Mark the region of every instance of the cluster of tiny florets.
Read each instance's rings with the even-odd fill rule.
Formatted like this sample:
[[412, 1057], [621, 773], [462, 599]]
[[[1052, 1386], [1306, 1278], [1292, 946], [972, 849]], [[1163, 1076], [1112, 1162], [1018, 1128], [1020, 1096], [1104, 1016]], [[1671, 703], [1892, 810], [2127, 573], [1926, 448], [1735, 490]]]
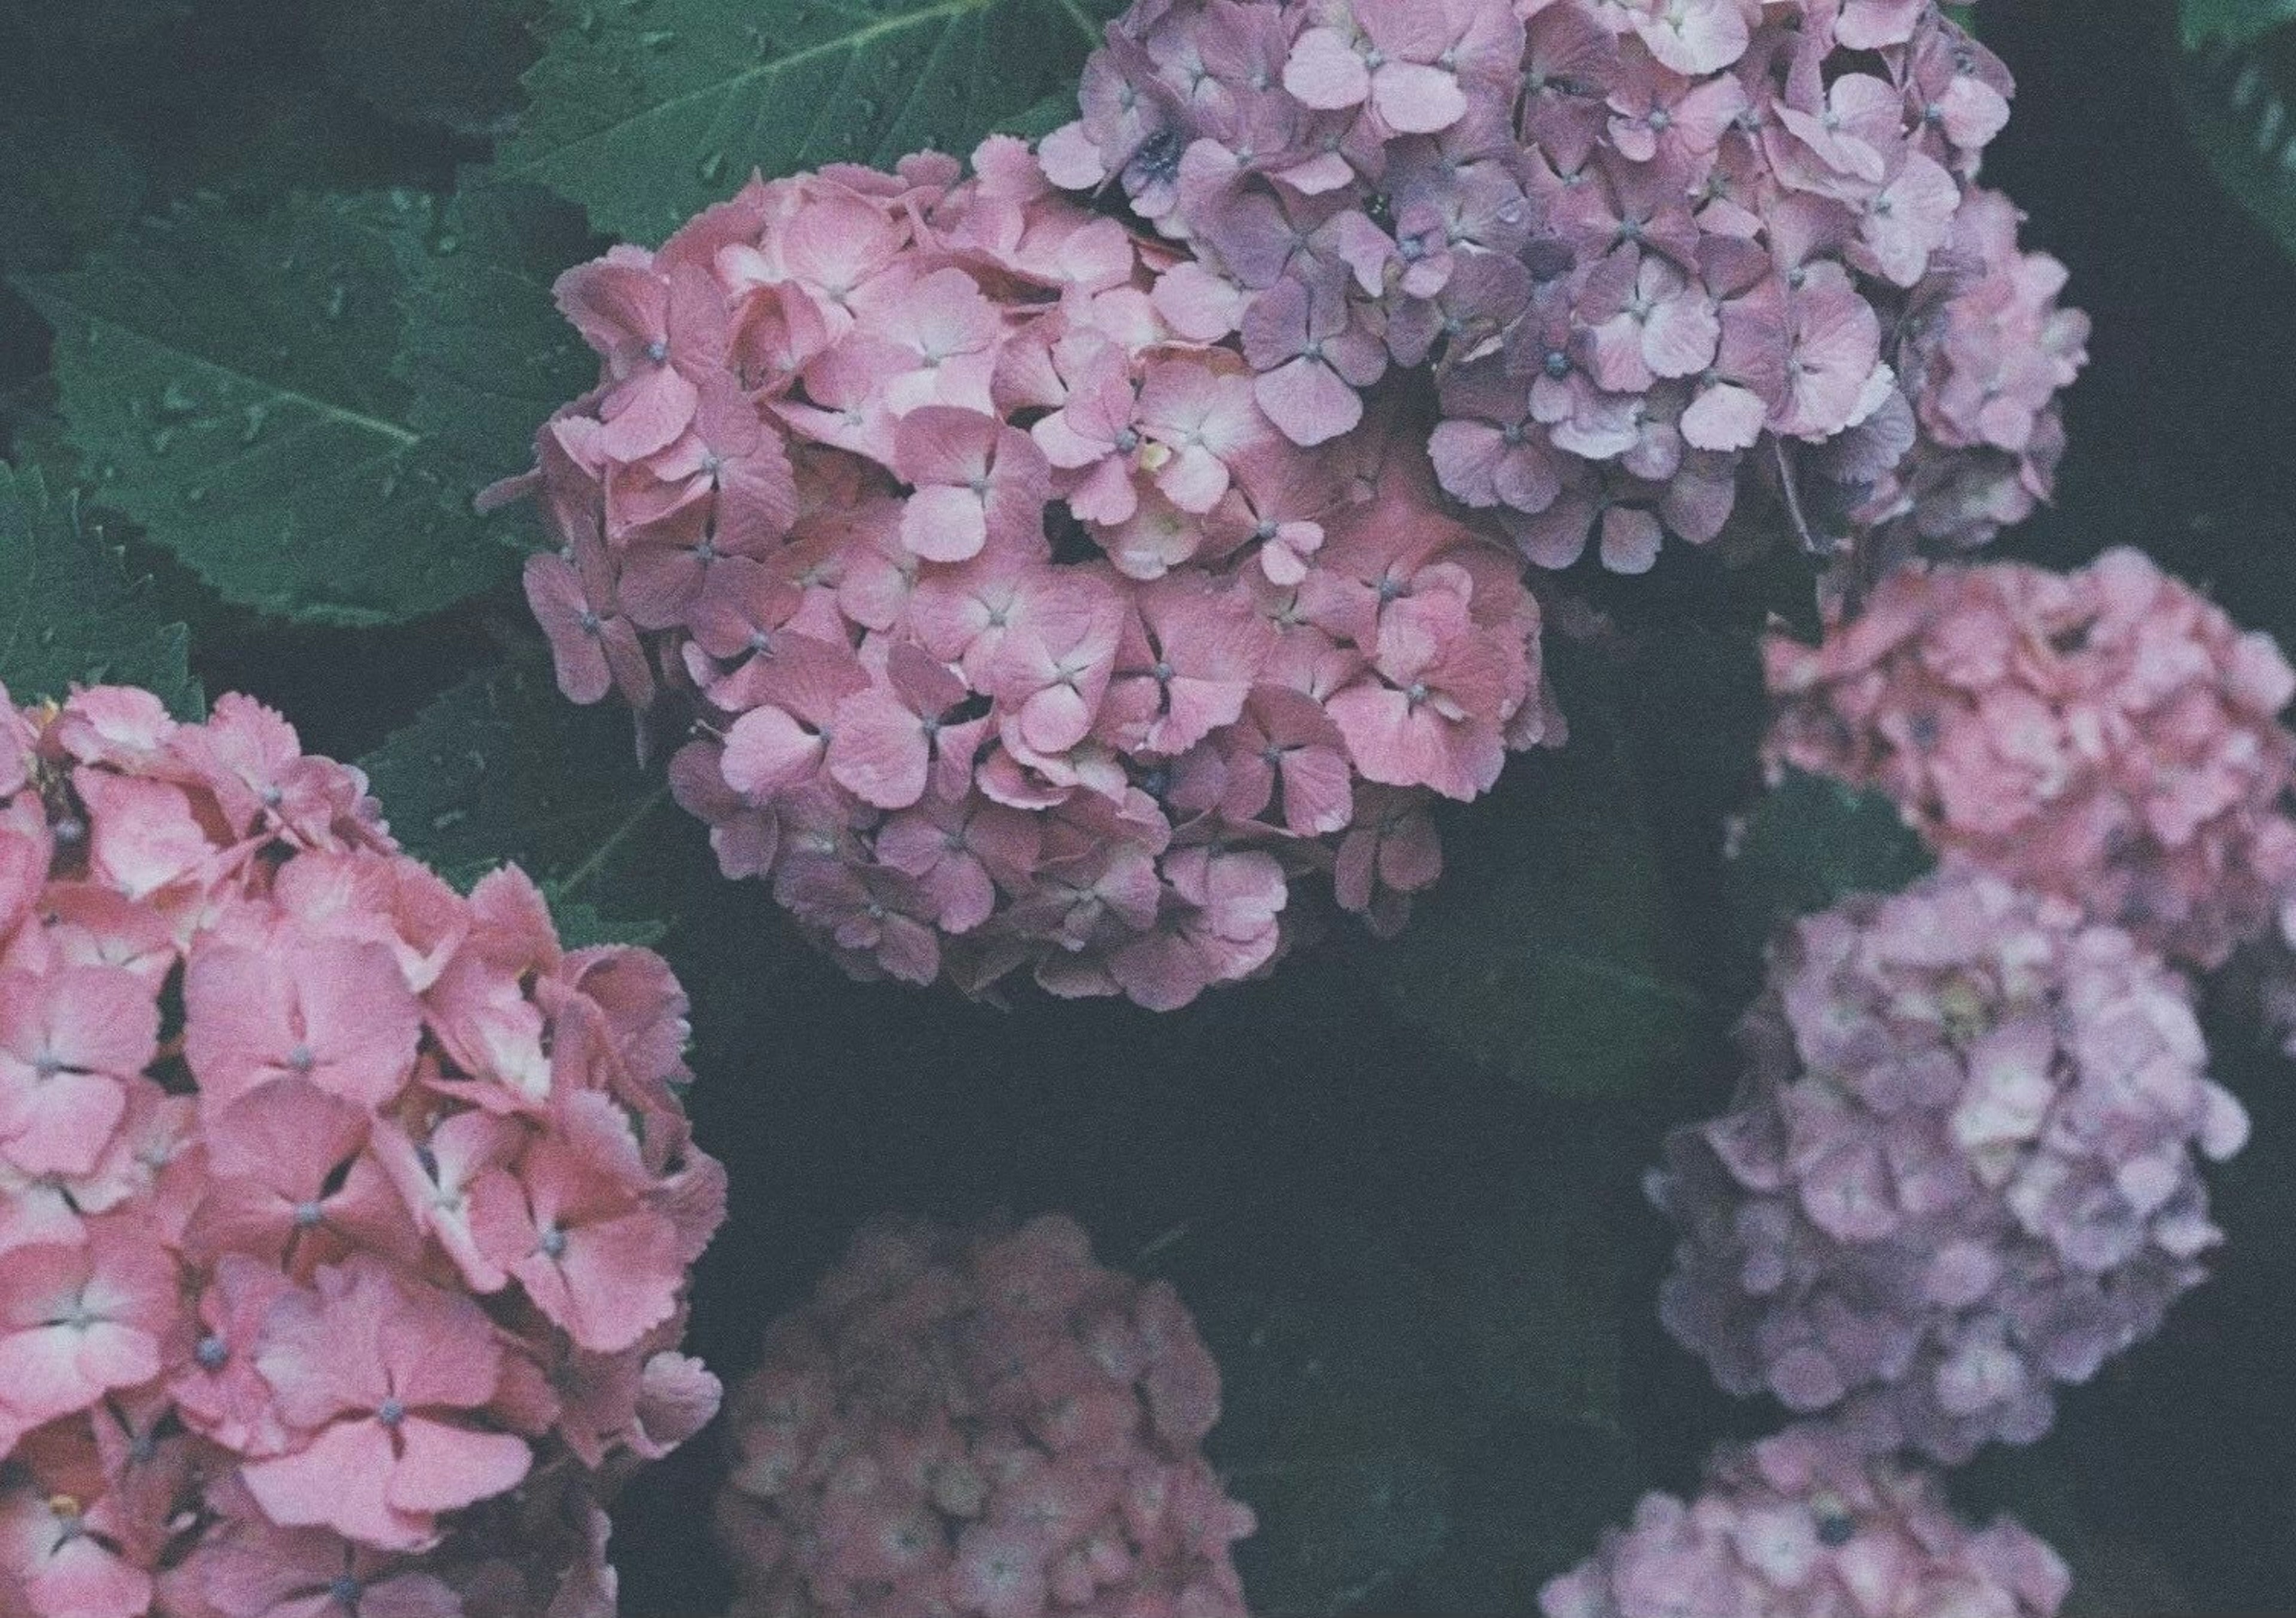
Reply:
[[2220, 609], [2132, 549], [2118, 549], [2070, 575], [2011, 563], [1902, 571], [1884, 581], [1853, 620], [1835, 624], [1815, 648], [1778, 636], [1765, 647], [1775, 717], [1764, 753], [1768, 765], [1816, 771], [1886, 793], [1940, 855], [2073, 900], [2179, 962], [2210, 969], [2272, 924], [2279, 895], [2296, 876], [2296, 827], [2287, 806], [2296, 778], [2296, 738], [2276, 718], [2296, 690], [2296, 677], [2269, 636], [2240, 630]]
[[2070, 1576], [2060, 1556], [2006, 1517], [1974, 1532], [1953, 1513], [1934, 1474], [1862, 1455], [1827, 1429], [1801, 1426], [1752, 1445], [1725, 1448], [1710, 1466], [1703, 1491], [1691, 1502], [1655, 1491], [1642, 1499], [1630, 1528], [1611, 1532], [1594, 1558], [1545, 1587], [1540, 1604], [1547, 1618], [2052, 1618], [2068, 1595]]
[[1534, 563], [1561, 568], [1593, 544], [1607, 569], [1636, 573], [1654, 563], [1664, 536], [1713, 541], [1752, 489], [1763, 495], [1741, 533], [1785, 530], [1818, 552], [1861, 532], [1884, 557], [1932, 542], [1979, 544], [2046, 494], [2062, 441], [2053, 399], [2084, 362], [2085, 318], [2054, 307], [2062, 267], [2016, 250], [2014, 210], [1972, 184], [1981, 150], [2006, 122], [2011, 80], [2001, 62], [1927, 0], [1136, 0], [1086, 68], [1079, 119], [1046, 139], [1046, 171], [1070, 189], [1119, 187], [1133, 210], [1191, 254], [1160, 276], [1154, 300], [1197, 337], [1238, 333], [1266, 413], [1296, 443], [1320, 443], [1355, 424], [1365, 389], [1390, 369], [1432, 365], [1442, 405], [1431, 445], [1443, 487], [1463, 503], [1495, 509]]
[[2246, 1114], [2204, 1072], [2205, 1053], [2185, 981], [2122, 930], [2084, 917], [2076, 906], [1965, 870], [1943, 872], [1890, 897], [1857, 896], [1796, 924], [1775, 949], [1768, 987], [1742, 1031], [1751, 1068], [1728, 1113], [1674, 1132], [1650, 1192], [1684, 1236], [1660, 1304], [1665, 1324], [1735, 1394], [1767, 1392], [1798, 1414], [1839, 1411], [1854, 1440], [1879, 1454], [1906, 1445], [1957, 1464], [1987, 1441], [2031, 1441], [2051, 1424], [2055, 1384], [2087, 1380], [2104, 1359], [2152, 1333], [2175, 1298], [2202, 1278], [2201, 1255], [2218, 1241], [2193, 1153], [2224, 1159], [2245, 1141]]
[[21, 712], [0, 698], [0, 1610], [33, 1618], [274, 1618], [329, 1610], [427, 1618], [529, 1618], [611, 1611], [602, 1492], [625, 1468], [684, 1441], [716, 1410], [716, 1380], [677, 1350], [687, 1273], [723, 1213], [722, 1171], [691, 1145], [679, 1098], [686, 1001], [661, 960], [633, 948], [562, 949], [537, 888], [507, 867], [462, 896], [395, 846], [358, 770], [302, 753], [292, 728], [251, 700], [226, 696], [206, 723], [176, 724], [148, 692], [107, 686]]
[[1245, 1610], [1229, 1547], [1253, 1529], [1252, 1513], [1228, 1498], [1200, 1453], [1218, 1413], [1218, 1372], [1174, 1289], [1095, 1265], [1084, 1231], [1065, 1217], [1047, 1216], [1008, 1233], [962, 1235], [916, 1222], [881, 1220], [864, 1230], [810, 1302], [773, 1325], [760, 1370], [735, 1393], [728, 1414], [735, 1462], [718, 1510], [720, 1533], [742, 1585], [742, 1618], [1242, 1618]]
[[533, 559], [525, 583], [570, 698], [674, 704], [694, 726], [670, 773], [679, 801], [708, 821], [726, 874], [769, 877], [780, 901], [854, 971], [985, 990], [1018, 968], [1058, 995], [1121, 993], [1159, 1008], [1267, 967], [1284, 942], [1294, 879], [1329, 871], [1339, 905], [1390, 930], [1440, 866], [1428, 806], [1488, 789], [1507, 751], [1560, 735], [1540, 678], [1538, 613], [1505, 547], [1444, 516], [1422, 446], [1379, 415], [1310, 455], [1273, 427], [1244, 357], [1158, 296], [1170, 253], [1054, 191], [1020, 142], [990, 140], [965, 178], [954, 158], [915, 156], [890, 174], [845, 167], [750, 186], [649, 252], [625, 246], [561, 279], [560, 304], [606, 362], [601, 385], [545, 427], [533, 488], [562, 549]]

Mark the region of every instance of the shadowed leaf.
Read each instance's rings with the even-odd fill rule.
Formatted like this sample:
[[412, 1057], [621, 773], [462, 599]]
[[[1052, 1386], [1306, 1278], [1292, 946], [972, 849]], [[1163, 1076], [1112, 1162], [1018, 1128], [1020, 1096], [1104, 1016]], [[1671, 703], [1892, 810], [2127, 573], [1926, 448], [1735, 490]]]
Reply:
[[965, 154], [986, 134], [1062, 96], [1072, 106], [1080, 66], [1115, 7], [1104, 0], [664, 0], [639, 7], [583, 0], [554, 0], [545, 25], [545, 53], [526, 78], [529, 106], [499, 156], [505, 174], [539, 181], [585, 206], [600, 229], [652, 242], [737, 187], [754, 168], [771, 177], [837, 160], [889, 165], [898, 155], [929, 147]]
[[545, 659], [522, 656], [450, 689], [361, 761], [403, 847], [463, 887], [500, 864], [517, 863], [565, 910], [569, 935], [586, 941], [652, 941], [665, 930], [654, 917], [671, 913], [676, 897], [646, 859], [660, 850], [662, 829], [675, 819], [665, 785], [640, 768], [632, 751], [628, 715], [619, 709], [575, 707], [557, 692]]
[[0, 465], [0, 680], [15, 703], [66, 695], [74, 684], [122, 683], [144, 686], [157, 694], [179, 718], [196, 718], [204, 710], [203, 698], [186, 665], [187, 632], [183, 623], [164, 622], [151, 598], [147, 580], [134, 579], [125, 571], [120, 555], [84, 522], [76, 494], [52, 498], [39, 472]]
[[396, 192], [362, 196], [297, 197], [268, 214], [250, 217], [213, 198], [194, 202], [112, 244], [77, 271], [19, 278], [19, 285], [56, 331], [55, 363], [70, 438], [108, 504], [118, 506], [230, 601], [278, 616], [350, 628], [420, 617], [509, 578], [518, 555], [486, 533], [469, 508], [470, 485], [440, 454], [408, 388], [391, 373], [401, 334], [400, 291], [430, 251], [434, 204], [421, 193]]

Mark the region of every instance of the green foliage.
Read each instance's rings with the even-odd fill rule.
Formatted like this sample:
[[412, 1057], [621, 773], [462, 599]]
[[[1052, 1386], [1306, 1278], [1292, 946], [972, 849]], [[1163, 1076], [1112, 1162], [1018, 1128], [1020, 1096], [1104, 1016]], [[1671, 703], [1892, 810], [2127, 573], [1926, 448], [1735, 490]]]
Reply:
[[1905, 824], [1893, 802], [1880, 793], [1859, 793], [1832, 778], [1794, 770], [1763, 795], [1742, 825], [1729, 867], [1732, 901], [1742, 929], [1756, 940], [1766, 939], [1782, 922], [1825, 908], [1852, 892], [1892, 892], [1926, 875], [1935, 862], [1917, 834]]
[[2296, 0], [2179, 0], [2178, 15], [2182, 41], [2188, 50], [2218, 39], [2233, 45], [2246, 44], [2296, 19]]
[[39, 472], [0, 465], [0, 680], [15, 703], [66, 695], [74, 684], [127, 683], [151, 688], [181, 718], [196, 718], [203, 710], [203, 697], [186, 664], [187, 631], [182, 623], [164, 623], [149, 597], [148, 581], [130, 578], [119, 555], [83, 517], [76, 493], [53, 500]]
[[70, 4], [58, 4], [55, 0], [0, 0], [0, 25], [13, 24], [26, 29], [65, 35], [75, 44], [90, 50], [115, 50], [140, 45], [158, 31], [189, 16], [194, 0], [71, 0]]
[[629, 715], [619, 708], [577, 709], [557, 692], [545, 660], [529, 654], [477, 675], [447, 691], [361, 762], [402, 846], [463, 887], [500, 865], [516, 862], [550, 895], [568, 937], [581, 941], [652, 941], [666, 929], [653, 918], [675, 901], [674, 874], [682, 862], [649, 863], [663, 848], [654, 835], [672, 815], [659, 772], [642, 769], [632, 748]]
[[[134, 153], [102, 125], [70, 113], [20, 103], [0, 105], [0, 269], [57, 268], [132, 218], [144, 193], [144, 175]], [[0, 97], [14, 87], [0, 84]]]
[[1210, 1272], [1180, 1278], [1222, 1370], [1224, 1417], [1211, 1441], [1213, 1457], [1232, 1490], [1260, 1516], [1259, 1532], [1239, 1548], [1239, 1565], [1258, 1611], [1300, 1614], [1339, 1614], [1379, 1605], [1441, 1547], [1448, 1528], [1453, 1477], [1447, 1451], [1466, 1441], [1475, 1415], [1446, 1385], [1437, 1278], [1406, 1255], [1392, 1234], [1325, 1210], [1314, 1216], [1272, 1210], [1250, 1232], [1200, 1255]]
[[433, 256], [434, 205], [418, 193], [293, 198], [272, 212], [251, 218], [213, 198], [197, 201], [98, 252], [79, 270], [19, 278], [18, 284], [56, 331], [55, 364], [71, 443], [93, 470], [104, 499], [127, 513], [229, 601], [282, 617], [347, 628], [404, 620], [443, 607], [509, 577], [517, 556], [486, 535], [469, 509], [473, 483], [437, 445], [411, 390], [391, 370], [404, 326], [398, 299]]
[[651, 242], [734, 189], [754, 167], [771, 177], [830, 161], [887, 162], [925, 146], [964, 153], [985, 134], [1060, 95], [1071, 99], [1082, 62], [1115, 7], [1110, 0], [551, 0], [544, 56], [526, 78], [529, 106], [499, 156], [506, 173], [539, 181], [585, 206], [599, 229]]
[[1210, 1449], [1232, 1490], [1259, 1515], [1259, 1532], [1239, 1548], [1239, 1564], [1258, 1613], [1532, 1612], [1539, 1585], [1587, 1555], [1604, 1524], [1621, 1518], [1641, 1486], [1634, 1441], [1621, 1426], [1621, 1246], [1609, 1182], [1633, 1173], [1606, 1133], [1575, 1117], [1548, 1120], [1557, 1151], [1532, 1154], [1508, 1187], [1431, 1195], [1440, 1211], [1267, 1208], [1250, 1220], [1250, 1233], [1210, 1231], [1184, 1247], [1174, 1268], [1223, 1370], [1225, 1413]]
[[1705, 1011], [1700, 992], [1672, 972], [1661, 949], [1669, 926], [1667, 891], [1636, 782], [1608, 719], [1587, 724], [1574, 709], [1576, 732], [1564, 750], [1513, 760], [1488, 801], [1444, 820], [1446, 871], [1433, 892], [1422, 896], [1402, 938], [1377, 951], [1371, 967], [1390, 1005], [1474, 1060], [1556, 1096], [1624, 1096], [1655, 1085], [1684, 1061]]
[[[2185, 12], [2186, 38], [2194, 45], [2176, 63], [2177, 87], [2189, 132], [2227, 193], [2276, 237], [2284, 251], [2296, 254], [2296, 29], [2277, 29], [2272, 23], [2296, 16], [2296, 0], [2283, 7], [2188, 6]], [[2194, 10], [2227, 19], [2236, 11], [2255, 28], [2223, 21], [2207, 31], [2195, 31]], [[2269, 9], [2284, 15], [2267, 21], [2250, 14]]]
[[484, 170], [472, 172], [445, 207], [430, 251], [417, 261], [400, 297], [406, 329], [394, 368], [412, 396], [409, 423], [462, 468], [465, 482], [481, 483], [523, 470], [530, 463], [535, 431], [556, 408], [587, 388], [596, 377], [596, 360], [552, 303], [551, 286], [560, 271], [593, 255], [596, 248], [579, 211], [531, 185], [494, 182]]
[[315, 25], [330, 69], [377, 110], [405, 123], [434, 125], [467, 136], [499, 136], [512, 127], [518, 104], [518, 77], [536, 54], [529, 34], [537, 0], [316, 0]]

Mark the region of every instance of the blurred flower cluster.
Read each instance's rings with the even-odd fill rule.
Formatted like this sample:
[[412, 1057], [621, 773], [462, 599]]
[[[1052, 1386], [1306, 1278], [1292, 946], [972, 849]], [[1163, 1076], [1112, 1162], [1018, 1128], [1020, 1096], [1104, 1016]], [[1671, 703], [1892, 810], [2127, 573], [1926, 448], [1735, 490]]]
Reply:
[[1844, 1431], [1874, 1454], [1908, 1447], [1959, 1464], [1988, 1441], [2031, 1441], [2052, 1423], [2054, 1384], [2086, 1381], [2105, 1359], [2153, 1332], [2174, 1299], [2202, 1277], [2198, 1257], [2218, 1241], [2192, 1153], [2226, 1158], [2247, 1138], [2244, 1111], [2204, 1073], [2205, 1054], [2185, 983], [2123, 931], [2087, 918], [2068, 900], [2030, 895], [1982, 875], [1948, 871], [1894, 896], [1859, 895], [1796, 924], [1774, 952], [1767, 989], [1741, 1030], [1750, 1070], [1728, 1113], [1676, 1131], [1651, 1191], [1685, 1238], [1660, 1299], [1662, 1319], [1734, 1394], [1769, 1392], [1796, 1413], [1842, 1412]]
[[1773, 772], [1792, 766], [1885, 793], [1942, 858], [1989, 871], [2037, 891], [2062, 895], [2180, 963], [2210, 970], [2270, 926], [2280, 896], [2296, 878], [2296, 825], [2288, 809], [2296, 778], [2296, 739], [2276, 717], [2296, 693], [2296, 675], [2269, 636], [2240, 630], [2218, 606], [2126, 547], [2068, 575], [2012, 563], [1903, 571], [1882, 583], [1855, 618], [1837, 624], [1815, 648], [1776, 636], [1764, 648], [1775, 715], [1764, 757]]
[[2058, 1611], [2071, 1581], [2064, 1564], [2050, 1548], [2006, 1518], [1974, 1532], [1953, 1515], [1933, 1475], [1864, 1455], [1824, 1427], [1803, 1425], [1750, 1446], [1723, 1448], [1710, 1466], [1704, 1491], [1689, 1504], [1660, 1492], [1645, 1495], [1628, 1530], [1612, 1532], [1594, 1558], [1546, 1587], [1541, 1605], [1548, 1618], [1649, 1618], [1678, 1614], [1704, 1618], [1838, 1618], [1839, 1614], [1953, 1615], [1956, 1618], [2046, 1618]]
[[462, 895], [397, 849], [358, 770], [302, 753], [292, 728], [251, 700], [226, 696], [204, 724], [176, 724], [148, 692], [94, 686], [59, 707], [0, 708], [0, 1610], [40, 1618], [245, 1618], [329, 1609], [430, 1618], [575, 1618], [614, 1610], [601, 1499], [622, 1472], [689, 1437], [717, 1409], [717, 1381], [678, 1351], [687, 1272], [723, 1216], [723, 1172], [693, 1146], [675, 1084], [685, 1078], [685, 998], [660, 958], [633, 948], [562, 949], [540, 893], [513, 867]]
[[2063, 439], [2054, 398], [2085, 361], [2086, 319], [2055, 306], [2062, 267], [2017, 248], [2014, 209], [1973, 184], [1982, 147], [2005, 125], [2012, 81], [2000, 62], [1926, 0], [1136, 0], [1086, 69], [1080, 118], [1044, 142], [1046, 172], [1079, 192], [1119, 186], [1135, 213], [1189, 252], [1159, 279], [1155, 304], [1193, 338], [1239, 335], [1266, 413], [1295, 443], [1324, 443], [1357, 423], [1364, 390], [1392, 368], [1432, 366], [1441, 401], [1430, 444], [1444, 489], [1469, 505], [1494, 508], [1532, 562], [1567, 567], [1592, 543], [1607, 569], [1636, 573], [1653, 565], [1665, 535], [1707, 544], [1731, 522], [1749, 546], [1786, 531], [1823, 554], [1861, 535], [1868, 572], [1920, 544], [1978, 545], [2046, 497]]
[[718, 1506], [718, 1529], [744, 1589], [735, 1618], [1242, 1618], [1246, 1610], [1228, 1548], [1255, 1526], [1251, 1511], [1228, 1499], [1200, 1453], [1218, 1413], [1219, 1374], [1175, 1292], [1095, 1264], [1085, 1231], [1063, 1216], [1044, 1216], [1012, 1231], [964, 1234], [890, 1218], [866, 1226], [809, 1302], [774, 1324], [758, 1372], [737, 1392], [729, 1412], [735, 1465]]
[[914, 156], [891, 174], [845, 167], [750, 186], [650, 251], [622, 246], [561, 279], [561, 306], [605, 360], [602, 383], [544, 428], [537, 470], [501, 492], [536, 490], [560, 550], [532, 559], [526, 584], [568, 696], [690, 710], [695, 735], [669, 767], [679, 801], [707, 821], [725, 873], [770, 877], [780, 900], [853, 971], [986, 991], [1021, 967], [1057, 995], [1122, 994], [1160, 1009], [1268, 966], [1302, 916], [1293, 883], [1328, 871], [1339, 905], [1391, 930], [1440, 868], [1428, 803], [1487, 791], [1508, 750], [1561, 736], [1540, 676], [1538, 612], [1506, 549], [1445, 516], [1419, 441], [1380, 412], [1312, 454], [1273, 427], [1243, 356], [1169, 313], [1156, 280], [1172, 256], [1053, 190], [1021, 142], [992, 138], [966, 177], [953, 158]]

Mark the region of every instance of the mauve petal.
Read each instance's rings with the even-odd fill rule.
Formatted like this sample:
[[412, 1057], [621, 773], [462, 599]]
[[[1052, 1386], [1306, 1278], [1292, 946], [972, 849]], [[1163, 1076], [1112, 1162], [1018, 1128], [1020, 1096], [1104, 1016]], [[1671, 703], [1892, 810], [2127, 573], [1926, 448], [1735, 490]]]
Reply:
[[1702, 391], [1685, 412], [1678, 425], [1685, 441], [1695, 448], [1712, 451], [1733, 451], [1749, 448], [1759, 439], [1768, 412], [1762, 400], [1750, 390], [1725, 382]]
[[1668, 299], [1657, 304], [1644, 327], [1642, 347], [1644, 357], [1655, 375], [1670, 378], [1692, 375], [1705, 369], [1715, 358], [1720, 334], [1720, 322], [1715, 308], [1694, 292]]
[[1468, 103], [1453, 74], [1435, 66], [1390, 61], [1371, 75], [1371, 95], [1374, 108], [1391, 129], [1402, 134], [1432, 134], [1449, 127], [1466, 114]]
[[932, 483], [964, 484], [986, 476], [1000, 426], [996, 419], [974, 411], [947, 406], [923, 406], [906, 414], [897, 429], [894, 472], [911, 485]]
[[620, 385], [609, 395], [601, 413], [606, 422], [597, 439], [602, 450], [614, 460], [627, 464], [651, 456], [676, 440], [693, 420], [700, 396], [694, 385], [673, 367], [665, 364], [654, 366]]
[[395, 956], [382, 944], [319, 939], [296, 943], [295, 975], [307, 1039], [321, 1059], [312, 1072], [313, 1083], [366, 1105], [379, 1108], [397, 1095], [411, 1072], [422, 1028], [421, 1010], [398, 970]]
[[873, 690], [847, 699], [839, 708], [827, 758], [830, 776], [870, 805], [887, 809], [906, 808], [924, 795], [931, 752], [920, 717], [883, 691]]
[[1655, 515], [1638, 507], [1612, 506], [1604, 513], [1601, 523], [1600, 555], [1604, 567], [1613, 572], [1630, 575], [1646, 572], [1654, 565], [1661, 549], [1663, 530]]
[[1362, 398], [1324, 363], [1303, 355], [1257, 377], [1254, 395], [1271, 421], [1296, 445], [1310, 448], [1354, 429], [1363, 417]]
[[667, 340], [668, 289], [664, 280], [649, 267], [605, 257], [569, 269], [559, 276], [553, 288], [554, 299], [562, 313], [597, 352], [609, 357], [626, 346]]
[[563, 695], [578, 704], [587, 705], [601, 701], [611, 687], [611, 678], [598, 638], [596, 620], [583, 595], [576, 570], [554, 553], [542, 553], [529, 557], [525, 566], [522, 585], [530, 608], [549, 640], [556, 681]]
[[1018, 718], [1018, 730], [1023, 743], [1034, 752], [1051, 755], [1062, 753], [1083, 740], [1090, 730], [1095, 709], [1078, 690], [1070, 686], [1055, 684], [1031, 694], [1022, 704]]
[[1343, 830], [1352, 819], [1352, 778], [1345, 756], [1332, 748], [1313, 747], [1286, 751], [1279, 768], [1283, 793], [1283, 809], [1286, 827], [1300, 835], [1323, 835]]
[[150, 1610], [154, 1588], [150, 1574], [129, 1563], [101, 1540], [85, 1533], [54, 1548], [24, 1580], [23, 1587], [33, 1614], [53, 1618], [137, 1618]]
[[1371, 94], [1372, 78], [1363, 60], [1334, 29], [1316, 27], [1304, 31], [1292, 46], [1284, 65], [1282, 86], [1308, 107], [1322, 110], [1341, 110], [1358, 105]]
[[728, 733], [719, 768], [728, 786], [753, 799], [765, 799], [811, 773], [824, 749], [819, 734], [803, 727], [786, 711], [775, 706], [761, 706], [740, 717]]
[[400, 1511], [425, 1515], [454, 1510], [512, 1489], [525, 1476], [531, 1462], [531, 1451], [521, 1439], [508, 1433], [474, 1432], [413, 1415], [401, 1423], [397, 1434], [400, 1453], [390, 1471], [386, 1496], [390, 1505]]
[[1676, 0], [1660, 16], [1634, 13], [1634, 27], [1654, 57], [1672, 70], [1694, 78], [1726, 68], [1744, 53], [1751, 35], [1735, 0]]
[[80, 1073], [67, 1070], [45, 1079], [31, 1078], [20, 1089], [0, 1088], [0, 1156], [30, 1176], [80, 1176], [91, 1173], [126, 1111], [127, 1093], [120, 1082], [106, 1075]]
[[900, 530], [903, 546], [914, 554], [931, 562], [950, 563], [965, 561], [980, 551], [988, 539], [988, 527], [981, 497], [967, 488], [947, 485], [930, 485], [917, 489], [905, 503]]
[[388, 1499], [396, 1459], [388, 1431], [375, 1419], [336, 1423], [319, 1433], [304, 1449], [286, 1456], [243, 1463], [238, 1474], [266, 1516], [285, 1527], [324, 1526], [361, 1543], [392, 1551], [420, 1548], [430, 1534], [428, 1523], [394, 1510]]

